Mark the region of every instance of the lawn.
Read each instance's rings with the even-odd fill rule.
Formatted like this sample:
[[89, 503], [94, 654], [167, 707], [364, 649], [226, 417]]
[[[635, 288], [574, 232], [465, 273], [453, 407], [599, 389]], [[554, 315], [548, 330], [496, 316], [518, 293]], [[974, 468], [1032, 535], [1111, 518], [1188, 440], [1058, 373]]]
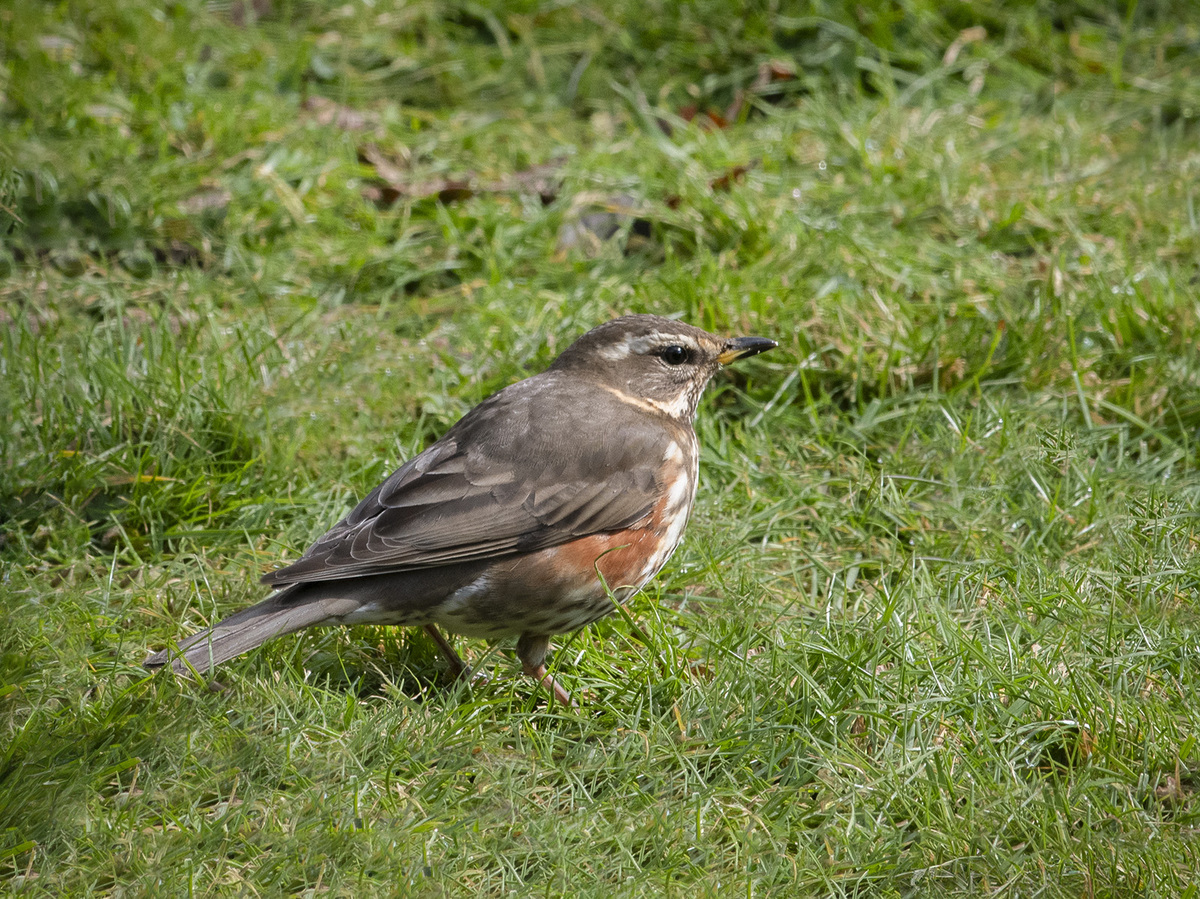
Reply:
[[[640, 2], [97, 2], [7, 4], [0, 18], [0, 893], [34, 896], [651, 896], [1056, 897], [1199, 896], [1200, 854], [1200, 8], [1189, 2], [815, 2], [810, 5]], [[505, 645], [456, 641], [487, 680], [456, 683], [424, 634], [360, 626], [282, 638], [224, 666], [204, 685], [142, 669], [147, 654], [263, 597], [259, 575], [299, 554], [379, 481], [493, 391], [541, 369], [582, 331], [626, 311], [672, 315], [721, 333], [772, 336], [781, 347], [718, 376], [700, 407], [701, 487], [686, 539], [666, 569], [617, 616], [556, 642], [550, 667], [582, 707], [550, 706]]]

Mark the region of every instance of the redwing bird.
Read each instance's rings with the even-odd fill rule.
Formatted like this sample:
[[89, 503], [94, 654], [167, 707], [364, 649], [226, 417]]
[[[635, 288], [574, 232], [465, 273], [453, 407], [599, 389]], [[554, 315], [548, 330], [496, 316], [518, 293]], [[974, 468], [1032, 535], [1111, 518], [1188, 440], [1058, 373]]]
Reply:
[[399, 468], [295, 562], [262, 577], [276, 592], [260, 603], [148, 658], [145, 665], [203, 672], [274, 637], [312, 626], [366, 624], [425, 627], [460, 676], [467, 668], [436, 627], [471, 637], [494, 639], [515, 636], [522, 667], [567, 705], [570, 696], [545, 670], [550, 635], [573, 631], [606, 615], [650, 580], [678, 547], [695, 498], [699, 453], [692, 425], [703, 389], [721, 365], [776, 347], [775, 341], [758, 337], [723, 338], [682, 323], [651, 315], [629, 315], [596, 327], [572, 343], [546, 371], [503, 389], [473, 408], [438, 441]]

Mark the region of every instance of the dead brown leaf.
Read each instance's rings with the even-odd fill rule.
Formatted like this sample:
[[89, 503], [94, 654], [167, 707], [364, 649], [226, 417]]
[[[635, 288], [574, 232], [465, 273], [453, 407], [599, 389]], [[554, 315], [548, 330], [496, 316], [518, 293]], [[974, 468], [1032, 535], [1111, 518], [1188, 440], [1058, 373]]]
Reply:
[[434, 198], [445, 204], [463, 201], [481, 193], [494, 194], [509, 194], [536, 193], [545, 205], [557, 199], [561, 183], [558, 173], [563, 164], [563, 160], [555, 160], [502, 176], [490, 182], [479, 182], [472, 173], [441, 178], [414, 179], [407, 166], [407, 160], [399, 161], [374, 144], [363, 144], [358, 151], [359, 162], [374, 168], [377, 179], [364, 188], [363, 195], [378, 206], [387, 207], [402, 199], [416, 200]]
[[301, 105], [302, 110], [308, 113], [308, 118], [320, 125], [336, 127], [344, 131], [362, 131], [375, 126], [378, 122], [378, 116], [371, 112], [359, 110], [335, 102], [327, 98], [313, 95], [306, 98]]

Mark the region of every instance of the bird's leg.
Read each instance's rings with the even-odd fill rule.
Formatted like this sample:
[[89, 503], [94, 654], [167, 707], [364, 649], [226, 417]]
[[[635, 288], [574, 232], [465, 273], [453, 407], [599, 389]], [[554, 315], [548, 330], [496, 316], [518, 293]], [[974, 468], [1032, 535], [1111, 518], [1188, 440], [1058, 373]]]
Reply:
[[449, 665], [456, 679], [469, 677], [472, 671], [461, 658], [451, 644], [433, 624], [424, 626], [424, 630], [439, 648]]
[[548, 672], [544, 663], [549, 645], [549, 637], [544, 635], [537, 636], [526, 633], [519, 638], [516, 651], [526, 674], [534, 678], [551, 693], [552, 697], [568, 708], [578, 708], [568, 693]]

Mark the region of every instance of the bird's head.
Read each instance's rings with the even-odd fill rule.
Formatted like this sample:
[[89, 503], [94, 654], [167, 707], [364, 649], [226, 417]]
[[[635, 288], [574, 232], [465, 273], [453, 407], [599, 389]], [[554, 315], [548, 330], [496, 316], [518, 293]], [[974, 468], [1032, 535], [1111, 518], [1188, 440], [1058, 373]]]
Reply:
[[686, 324], [654, 315], [628, 315], [603, 324], [584, 334], [559, 355], [549, 370], [583, 374], [631, 402], [649, 407], [679, 421], [692, 422], [700, 397], [709, 380], [721, 366], [776, 347], [776, 341], [759, 337], [724, 338]]

